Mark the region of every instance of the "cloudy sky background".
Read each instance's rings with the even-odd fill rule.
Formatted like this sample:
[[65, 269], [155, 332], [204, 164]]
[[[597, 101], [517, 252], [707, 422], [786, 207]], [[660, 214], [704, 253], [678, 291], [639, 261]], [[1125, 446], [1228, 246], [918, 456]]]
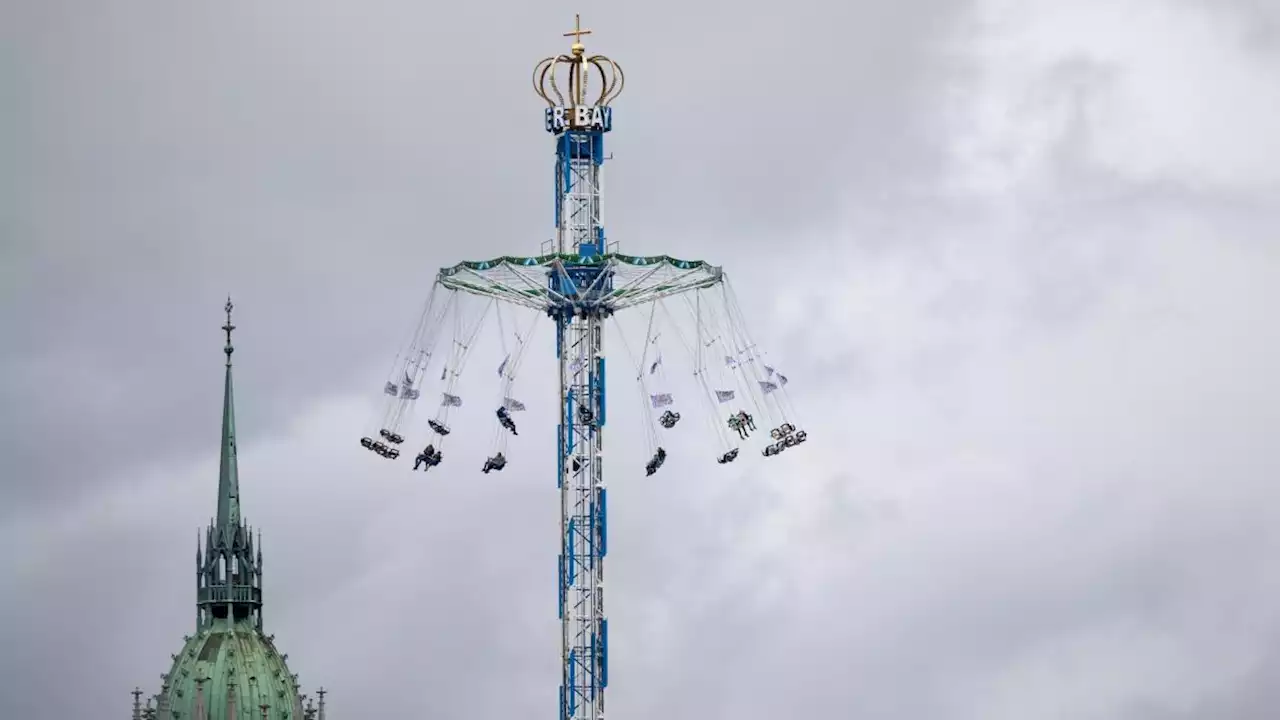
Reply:
[[[550, 147], [527, 79], [534, 60], [561, 50], [575, 9], [597, 33], [587, 43], [627, 68], [607, 186], [609, 234], [628, 251], [713, 259], [727, 266], [758, 338], [786, 373], [812, 443], [781, 458], [712, 465], [693, 423], [662, 474], [642, 478], [643, 449], [624, 444], [640, 415], [629, 383], [616, 373], [608, 605], [612, 624], [610, 717], [738, 718], [1255, 720], [1280, 704], [1280, 379], [1280, 330], [1269, 312], [1280, 303], [1280, 8], [1259, 0], [1077, 0], [610, 4], [425, 4], [393, 0], [188, 3], [17, 1], [0, 7], [0, 451], [5, 501], [0, 511], [0, 718], [124, 716], [135, 684], [154, 690], [194, 619], [194, 537], [214, 509], [221, 382], [221, 304], [228, 291], [237, 301], [237, 395], [245, 514], [266, 533], [267, 621], [307, 686], [329, 686], [332, 717], [535, 717], [555, 713], [558, 658], [555, 606], [556, 513], [549, 398], [525, 385], [531, 409], [504, 474], [478, 474], [490, 428], [454, 444], [446, 473], [413, 476], [357, 447], [387, 366], [439, 266], [536, 248], [550, 233]], [[544, 353], [526, 364], [525, 379], [551, 368]]]

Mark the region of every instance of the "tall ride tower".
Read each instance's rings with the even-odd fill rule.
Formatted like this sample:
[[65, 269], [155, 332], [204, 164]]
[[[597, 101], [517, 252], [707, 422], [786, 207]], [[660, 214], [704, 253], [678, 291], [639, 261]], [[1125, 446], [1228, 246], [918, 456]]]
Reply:
[[[608, 681], [608, 635], [603, 599], [603, 565], [606, 552], [606, 492], [603, 474], [603, 440], [606, 415], [604, 320], [612, 310], [607, 300], [615, 285], [610, 266], [596, 261], [605, 254], [607, 241], [603, 224], [601, 184], [605, 134], [612, 129], [612, 102], [620, 93], [625, 79], [619, 64], [602, 55], [587, 55], [580, 39], [591, 30], [583, 30], [576, 16], [570, 54], [543, 59], [535, 68], [535, 88], [549, 106], [545, 111], [545, 127], [555, 138], [556, 254], [578, 257], [579, 262], [566, 262], [562, 272], [548, 274], [549, 289], [560, 298], [548, 309], [556, 324], [560, 382], [560, 423], [558, 427], [558, 481], [560, 490], [562, 547], [559, 562], [559, 605], [562, 653], [561, 719], [599, 720], [604, 714], [604, 691]], [[556, 71], [567, 69], [567, 96], [560, 91]], [[594, 73], [598, 87], [591, 88]]]
[[[533, 86], [545, 103], [544, 126], [554, 139], [554, 217], [557, 235], [538, 255], [463, 262], [441, 269], [403, 365], [395, 365], [383, 391], [388, 398], [378, 431], [360, 439], [362, 446], [389, 460], [398, 458], [402, 423], [418, 397], [436, 344], [435, 333], [459, 295], [466, 294], [532, 309], [549, 316], [555, 324], [559, 380], [559, 417], [556, 433], [557, 482], [561, 504], [558, 584], [562, 661], [559, 703], [561, 720], [602, 720], [608, 679], [608, 625], [604, 609], [604, 560], [607, 552], [605, 462], [606, 395], [605, 322], [617, 312], [684, 293], [723, 285], [722, 268], [702, 261], [621, 254], [604, 230], [601, 184], [605, 136], [613, 127], [613, 103], [623, 88], [623, 71], [613, 59], [587, 53], [581, 38], [589, 33], [576, 21], [569, 53], [545, 58], [534, 67]], [[454, 387], [477, 330], [466, 330], [455, 336], [440, 379], [445, 385], [440, 408], [431, 422], [432, 440], [416, 458], [414, 468], [428, 470], [442, 463], [450, 409], [463, 404]], [[508, 395], [496, 413], [502, 427], [514, 434], [515, 426], [508, 413], [524, 407]], [[482, 472], [500, 471], [506, 466], [505, 439], [499, 439]], [[508, 367], [509, 354], [497, 370], [509, 391], [515, 372]], [[651, 475], [667, 456], [659, 446], [646, 471]], [[654, 395], [654, 409], [671, 404], [671, 395]], [[719, 463], [727, 463], [738, 455], [722, 447]], [[445, 289], [436, 313], [436, 289]]]

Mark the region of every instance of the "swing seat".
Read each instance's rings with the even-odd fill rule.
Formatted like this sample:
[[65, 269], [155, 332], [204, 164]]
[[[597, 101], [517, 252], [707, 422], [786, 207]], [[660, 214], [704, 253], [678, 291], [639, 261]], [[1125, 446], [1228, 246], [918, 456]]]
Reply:
[[401, 451], [397, 448], [389, 448], [386, 454], [386, 457], [393, 460], [399, 457]]
[[429, 420], [428, 424], [434, 432], [442, 436], [447, 436], [450, 432], [448, 427], [434, 420]]
[[795, 434], [796, 442], [797, 444], [805, 442], [807, 438], [807, 434], [805, 430], [800, 430]]
[[374, 445], [372, 438], [366, 436], [361, 438], [360, 442], [361, 446], [367, 449], [372, 450]]

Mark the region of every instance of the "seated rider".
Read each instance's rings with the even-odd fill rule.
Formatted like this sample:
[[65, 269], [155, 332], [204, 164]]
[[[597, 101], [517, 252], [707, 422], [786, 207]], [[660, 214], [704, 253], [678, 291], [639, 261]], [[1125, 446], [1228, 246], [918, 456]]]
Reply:
[[646, 475], [653, 475], [660, 466], [665, 462], [666, 452], [664, 448], [658, 447], [654, 456], [646, 465]]
[[420, 466], [425, 464], [427, 466], [424, 470], [429, 468], [434, 465], [438, 464], [440, 460], [440, 453], [436, 451], [433, 445], [429, 444], [426, 448], [415, 457], [415, 463], [413, 469], [418, 470]]
[[506, 407], [499, 407], [497, 411], [497, 415], [502, 426], [513, 433], [513, 435], [518, 435], [515, 424]]
[[486, 474], [492, 470], [499, 471], [505, 467], [506, 461], [503, 453], [499, 452], [494, 456], [487, 459], [482, 470]]

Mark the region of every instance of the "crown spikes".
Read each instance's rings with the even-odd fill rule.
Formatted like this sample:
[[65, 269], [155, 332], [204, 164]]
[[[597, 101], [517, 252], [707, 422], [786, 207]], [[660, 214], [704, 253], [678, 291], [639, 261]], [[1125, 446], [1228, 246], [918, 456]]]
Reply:
[[[574, 38], [570, 54], [544, 58], [535, 67], [533, 77], [534, 90], [551, 108], [589, 106], [605, 107], [619, 96], [623, 88], [624, 74], [618, 63], [603, 55], [587, 55], [580, 38], [592, 32], [581, 28], [579, 16], [575, 16], [575, 30], [564, 35]], [[567, 72], [567, 84], [562, 88], [556, 77], [557, 71], [562, 65]], [[594, 97], [588, 95], [587, 86], [596, 83], [594, 78], [598, 78], [600, 90]], [[562, 90], [568, 90], [567, 98]]]

